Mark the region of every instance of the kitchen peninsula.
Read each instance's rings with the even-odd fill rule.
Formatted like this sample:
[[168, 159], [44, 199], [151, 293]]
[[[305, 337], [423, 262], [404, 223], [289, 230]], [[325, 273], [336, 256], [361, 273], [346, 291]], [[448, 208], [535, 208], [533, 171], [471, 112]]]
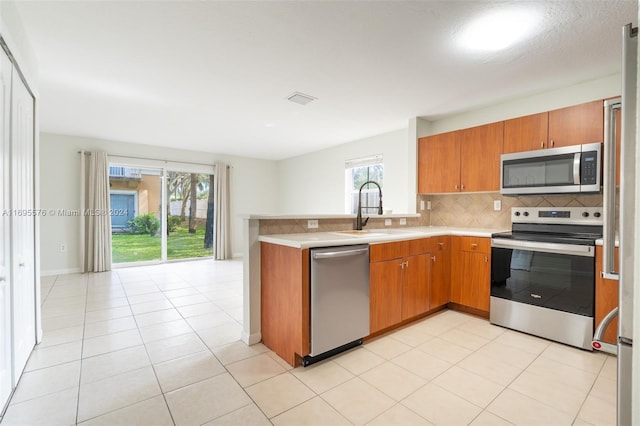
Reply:
[[[444, 227], [425, 226], [418, 215], [401, 215], [373, 216], [369, 227], [363, 231], [352, 231], [354, 215], [326, 215], [322, 216], [251, 216], [244, 219], [245, 259], [244, 290], [245, 308], [243, 340], [250, 345], [261, 341], [291, 365], [299, 365], [302, 357], [309, 353], [309, 248], [370, 244], [370, 336], [377, 335], [435, 312], [448, 306], [488, 317], [490, 259], [489, 236], [504, 229]], [[308, 220], [318, 221], [317, 232], [304, 232]], [[384, 219], [391, 219], [394, 225], [385, 227]], [[397, 226], [402, 220], [407, 225]], [[280, 229], [280, 233], [269, 232]]]

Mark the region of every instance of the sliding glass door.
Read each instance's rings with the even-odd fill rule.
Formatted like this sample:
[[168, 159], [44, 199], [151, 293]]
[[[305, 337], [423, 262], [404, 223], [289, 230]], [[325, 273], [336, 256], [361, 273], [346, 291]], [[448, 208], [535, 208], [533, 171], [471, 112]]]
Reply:
[[167, 171], [167, 204], [166, 208], [167, 216], [167, 259], [170, 260], [209, 257], [213, 257], [213, 199], [210, 191], [213, 181], [213, 175], [172, 171]]
[[135, 263], [213, 257], [213, 220], [214, 208], [209, 190], [213, 182], [213, 174], [193, 173], [181, 171], [171, 171], [161, 168], [138, 167], [113, 163], [109, 168], [112, 239], [112, 255], [114, 264], [130, 264]]
[[141, 168], [111, 164], [109, 170], [111, 219], [112, 235], [112, 257], [113, 263], [123, 263], [157, 261], [162, 261], [161, 207], [162, 191], [162, 169]]

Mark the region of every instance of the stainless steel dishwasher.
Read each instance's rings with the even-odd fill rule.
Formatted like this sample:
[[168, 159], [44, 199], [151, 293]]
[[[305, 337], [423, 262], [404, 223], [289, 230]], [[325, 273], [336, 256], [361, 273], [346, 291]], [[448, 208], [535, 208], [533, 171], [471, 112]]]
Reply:
[[362, 338], [369, 334], [369, 244], [310, 249], [310, 328], [310, 354], [302, 359], [304, 366], [328, 357], [362, 343]]

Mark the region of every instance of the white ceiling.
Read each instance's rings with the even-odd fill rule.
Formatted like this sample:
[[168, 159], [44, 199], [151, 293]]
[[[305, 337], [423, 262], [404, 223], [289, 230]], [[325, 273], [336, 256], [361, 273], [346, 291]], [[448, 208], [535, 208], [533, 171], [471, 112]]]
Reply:
[[[405, 127], [410, 117], [434, 118], [614, 74], [621, 70], [621, 25], [637, 20], [637, 0], [437, 1], [226, 1], [46, 1], [16, 1], [16, 6], [38, 60], [41, 131], [269, 159], [282, 159]], [[462, 30], [473, 18], [495, 9], [520, 8], [543, 17], [532, 36], [498, 53], [480, 53], [467, 51], [455, 44]], [[296, 90], [319, 99], [303, 107], [285, 99]]]

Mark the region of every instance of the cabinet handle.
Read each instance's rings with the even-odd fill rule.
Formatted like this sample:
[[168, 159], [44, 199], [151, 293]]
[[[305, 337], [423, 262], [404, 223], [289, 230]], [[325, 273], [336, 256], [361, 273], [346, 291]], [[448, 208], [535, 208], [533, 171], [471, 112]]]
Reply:
[[485, 256], [485, 263], [488, 263], [488, 256]]
[[457, 190], [458, 190], [458, 185], [456, 185], [458, 184], [454, 185], [454, 189]]
[[432, 256], [432, 261], [435, 262], [436, 260], [436, 256]]
[[464, 186], [462, 183], [461, 188], [461, 190], [464, 190]]
[[471, 245], [472, 250], [473, 249], [477, 249], [478, 245], [479, 244], [473, 243]]
[[17, 266], [21, 267], [25, 267], [25, 263], [23, 262], [22, 262]]
[[554, 147], [555, 145], [555, 144], [554, 140], [551, 140], [550, 143], [550, 147]]
[[6, 278], [4, 276], [0, 276], [0, 282], [2, 282], [6, 281]]
[[405, 263], [405, 267], [407, 267], [408, 269], [409, 265], [409, 261], [406, 261]]

